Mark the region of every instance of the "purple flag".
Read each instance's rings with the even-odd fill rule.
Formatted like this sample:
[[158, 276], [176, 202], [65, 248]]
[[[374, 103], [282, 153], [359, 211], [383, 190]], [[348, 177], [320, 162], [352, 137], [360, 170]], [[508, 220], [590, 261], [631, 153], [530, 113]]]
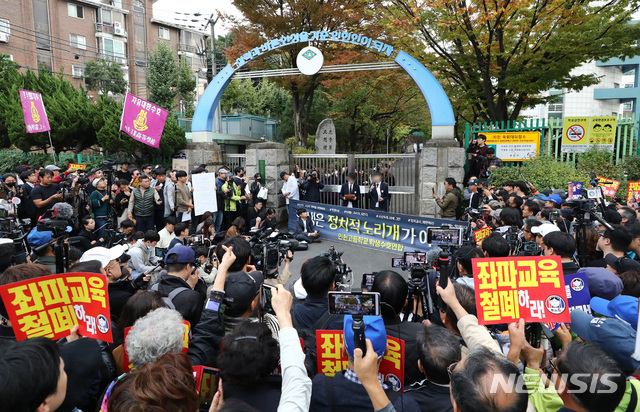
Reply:
[[19, 91], [27, 133], [34, 133], [47, 131], [51, 130], [43, 102], [41, 93], [20, 89]]
[[152, 103], [131, 94], [127, 93], [123, 109], [120, 130], [124, 131], [136, 140], [156, 148], [158, 148], [168, 113], [168, 111]]

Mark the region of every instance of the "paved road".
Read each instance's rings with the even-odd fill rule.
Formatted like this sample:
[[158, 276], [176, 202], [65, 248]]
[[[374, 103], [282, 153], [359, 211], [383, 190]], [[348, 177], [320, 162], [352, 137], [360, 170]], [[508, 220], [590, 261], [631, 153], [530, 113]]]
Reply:
[[[366, 273], [378, 272], [391, 269], [391, 262], [392, 258], [402, 257], [402, 254], [395, 254], [354, 245], [338, 241], [322, 240], [321, 243], [310, 244], [307, 251], [299, 251], [295, 252], [294, 259], [291, 265], [292, 279], [290, 283], [294, 282], [299, 278], [302, 265], [306, 260], [319, 255], [324, 251], [326, 251], [333, 245], [337, 251], [344, 251], [343, 260], [353, 271], [353, 289], [360, 289], [363, 274]], [[407, 272], [399, 272], [405, 276]]]

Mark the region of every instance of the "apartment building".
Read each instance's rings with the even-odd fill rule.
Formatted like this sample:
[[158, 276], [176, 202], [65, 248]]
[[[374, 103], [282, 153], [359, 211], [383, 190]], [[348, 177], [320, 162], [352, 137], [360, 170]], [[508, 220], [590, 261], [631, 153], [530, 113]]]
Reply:
[[[119, 63], [128, 82], [130, 92], [144, 98], [149, 97], [145, 85], [145, 74], [148, 52], [159, 41], [168, 42], [179, 58], [187, 60], [195, 73], [202, 73], [202, 69], [206, 70], [205, 34], [170, 22], [153, 19], [153, 0], [5, 0], [0, 11], [0, 53], [7, 54], [22, 67], [36, 69], [43, 65], [50, 72], [66, 74], [77, 87], [83, 84], [84, 66], [89, 60], [105, 59]], [[199, 83], [205, 83], [204, 77]]]

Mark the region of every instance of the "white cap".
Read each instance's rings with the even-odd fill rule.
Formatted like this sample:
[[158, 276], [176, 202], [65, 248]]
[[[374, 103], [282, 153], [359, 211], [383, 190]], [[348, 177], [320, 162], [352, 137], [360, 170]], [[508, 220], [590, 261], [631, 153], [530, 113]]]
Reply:
[[109, 249], [104, 247], [95, 247], [88, 250], [83, 254], [79, 261], [84, 262], [92, 260], [96, 260], [100, 261], [103, 268], [107, 266], [110, 261], [117, 259], [123, 255], [128, 249], [126, 245], [118, 245]]
[[556, 232], [560, 231], [560, 228], [551, 223], [546, 223], [539, 226], [535, 226], [531, 228], [531, 232], [534, 234], [539, 234], [543, 237], [550, 233]]

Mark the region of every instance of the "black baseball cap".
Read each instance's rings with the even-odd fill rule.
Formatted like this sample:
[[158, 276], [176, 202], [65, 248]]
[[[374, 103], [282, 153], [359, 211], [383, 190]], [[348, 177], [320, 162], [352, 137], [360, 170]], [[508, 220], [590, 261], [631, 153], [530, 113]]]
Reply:
[[260, 271], [247, 272], [239, 272], [228, 275], [224, 285], [225, 294], [224, 303], [226, 306], [225, 315], [236, 317], [242, 316], [249, 308], [252, 302], [258, 294], [260, 288], [264, 281], [264, 277]]

